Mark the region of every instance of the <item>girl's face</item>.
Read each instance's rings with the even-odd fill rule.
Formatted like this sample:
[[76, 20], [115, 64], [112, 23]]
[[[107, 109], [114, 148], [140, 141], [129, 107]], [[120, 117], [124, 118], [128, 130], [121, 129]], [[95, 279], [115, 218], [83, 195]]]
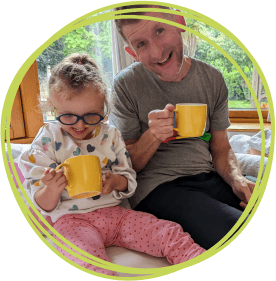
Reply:
[[[76, 96], [69, 100], [62, 98], [63, 93], [53, 95], [52, 100], [54, 106], [56, 110], [56, 116], [63, 114], [74, 114], [79, 116], [83, 116], [84, 114], [91, 113], [96, 113], [103, 116], [104, 109], [104, 105], [105, 97], [102, 95], [97, 93], [93, 93], [91, 89], [92, 88], [83, 90], [81, 94]], [[59, 122], [61, 128], [71, 135], [74, 139], [79, 140], [86, 140], [92, 138], [93, 132], [97, 126], [100, 126], [100, 123], [93, 125], [88, 126], [83, 120], [79, 120], [76, 124], [70, 125], [65, 125]]]

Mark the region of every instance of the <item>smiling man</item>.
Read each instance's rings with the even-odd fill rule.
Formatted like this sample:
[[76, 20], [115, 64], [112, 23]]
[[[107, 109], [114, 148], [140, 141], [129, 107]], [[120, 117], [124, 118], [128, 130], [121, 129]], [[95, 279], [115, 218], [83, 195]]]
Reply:
[[[144, 20], [137, 24], [126, 25], [121, 28], [128, 41], [129, 45], [126, 49], [134, 58], [137, 62], [141, 62], [147, 69], [158, 75], [161, 80], [166, 81], [181, 81], [188, 67], [183, 66], [183, 46], [181, 34], [181, 30], [167, 24], [145, 20]], [[146, 16], [158, 17], [161, 13], [149, 12]], [[162, 16], [166, 19], [174, 18], [169, 14]], [[181, 23], [184, 24], [184, 17], [180, 18]]]
[[[243, 177], [238, 167], [237, 161], [228, 140], [227, 129], [230, 124], [228, 116], [228, 92], [224, 79], [219, 71], [206, 63], [184, 55], [183, 48], [182, 34], [185, 30], [163, 23], [154, 21], [155, 17], [186, 25], [183, 16], [170, 14], [166, 9], [163, 13], [155, 12], [138, 13], [154, 18], [151, 20], [123, 19], [115, 21], [117, 29], [127, 44], [125, 50], [134, 58], [136, 62], [116, 75], [114, 82], [114, 109], [109, 118], [110, 122], [119, 128], [125, 140], [134, 168], [137, 172], [137, 179], [138, 185], [135, 196], [130, 199], [131, 207], [136, 210], [151, 213], [160, 218], [177, 222], [183, 227], [184, 231], [189, 232], [194, 240], [204, 248], [209, 249], [227, 234], [241, 216], [243, 208], [247, 205], [254, 188], [254, 184]], [[167, 142], [166, 140], [174, 135], [173, 125], [174, 107], [178, 103], [205, 103], [208, 108], [205, 132], [211, 133], [211, 141], [207, 142], [199, 138], [191, 138], [175, 140]], [[127, 8], [154, 7], [153, 6], [126, 6], [117, 9], [122, 10]]]

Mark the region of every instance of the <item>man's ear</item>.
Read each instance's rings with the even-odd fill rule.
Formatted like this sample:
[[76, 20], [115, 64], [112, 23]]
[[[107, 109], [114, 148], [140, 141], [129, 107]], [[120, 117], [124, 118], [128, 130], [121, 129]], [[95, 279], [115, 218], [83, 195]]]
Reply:
[[[179, 15], [176, 15], [176, 22], [182, 25], [186, 26], [186, 22], [183, 16]], [[181, 29], [182, 33], [183, 32], [187, 31], [185, 29]]]
[[137, 57], [135, 53], [129, 46], [125, 46], [124, 48], [127, 53], [133, 57], [136, 62], [139, 62], [139, 58]]

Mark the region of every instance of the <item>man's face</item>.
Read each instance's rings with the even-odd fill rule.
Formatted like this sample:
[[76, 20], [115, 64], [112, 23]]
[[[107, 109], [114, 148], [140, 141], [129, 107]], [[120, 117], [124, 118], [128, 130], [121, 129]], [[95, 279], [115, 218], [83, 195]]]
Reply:
[[[132, 55], [136, 61], [140, 61], [147, 69], [158, 75], [161, 80], [168, 81], [179, 81], [180, 72], [183, 61], [183, 43], [181, 35], [182, 30], [170, 25], [158, 22], [146, 20], [142, 20], [136, 23], [123, 26], [122, 30], [129, 43], [129, 47], [135, 52]], [[177, 21], [176, 18], [170, 14], [164, 14], [153, 12], [149, 12], [144, 15]]]

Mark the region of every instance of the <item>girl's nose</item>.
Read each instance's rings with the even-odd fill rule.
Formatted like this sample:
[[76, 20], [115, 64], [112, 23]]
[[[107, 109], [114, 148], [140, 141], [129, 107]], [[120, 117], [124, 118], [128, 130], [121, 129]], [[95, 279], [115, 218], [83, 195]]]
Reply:
[[86, 125], [83, 120], [79, 120], [76, 124], [72, 125], [76, 128], [79, 129], [83, 129], [87, 126], [84, 125]]

